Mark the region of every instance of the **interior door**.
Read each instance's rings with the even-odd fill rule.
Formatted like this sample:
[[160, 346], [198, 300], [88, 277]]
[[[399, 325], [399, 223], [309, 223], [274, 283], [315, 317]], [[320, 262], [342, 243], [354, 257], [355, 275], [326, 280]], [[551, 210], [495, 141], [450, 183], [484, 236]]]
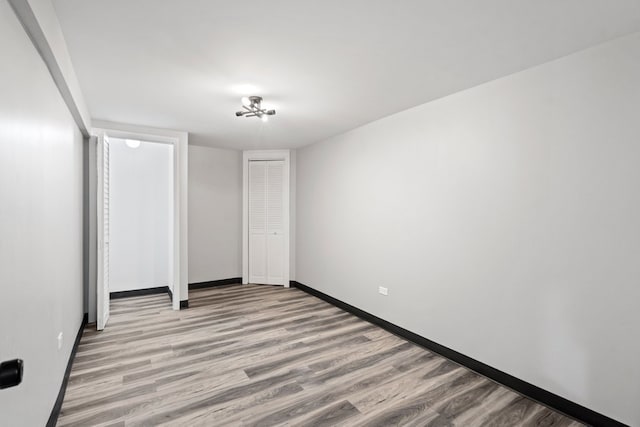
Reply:
[[98, 140], [97, 156], [98, 190], [97, 202], [98, 224], [97, 291], [97, 330], [103, 330], [107, 323], [109, 316], [110, 293], [109, 292], [109, 238], [110, 232], [109, 228], [110, 218], [110, 167], [109, 142], [107, 136], [101, 136]]
[[284, 236], [285, 236], [283, 224], [283, 183], [284, 161], [268, 161], [266, 164], [267, 188], [266, 209], [266, 244], [267, 284], [280, 284], [284, 285]]
[[284, 285], [284, 244], [287, 237], [284, 228], [284, 161], [279, 160], [271, 161], [261, 161], [249, 161], [249, 282], [260, 284]]

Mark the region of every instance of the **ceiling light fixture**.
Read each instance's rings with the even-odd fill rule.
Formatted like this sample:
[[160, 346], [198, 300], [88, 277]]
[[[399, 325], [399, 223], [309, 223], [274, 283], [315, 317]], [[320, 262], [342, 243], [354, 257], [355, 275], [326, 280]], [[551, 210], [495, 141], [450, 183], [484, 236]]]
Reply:
[[235, 113], [237, 117], [257, 117], [261, 118], [263, 122], [268, 122], [268, 116], [277, 114], [274, 109], [268, 110], [261, 107], [262, 97], [258, 96], [250, 96], [241, 98], [243, 110], [239, 111]]

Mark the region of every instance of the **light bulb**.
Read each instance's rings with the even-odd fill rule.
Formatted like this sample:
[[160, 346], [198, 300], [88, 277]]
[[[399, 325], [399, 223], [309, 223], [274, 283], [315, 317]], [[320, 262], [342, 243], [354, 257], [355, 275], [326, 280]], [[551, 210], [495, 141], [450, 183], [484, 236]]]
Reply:
[[261, 118], [262, 121], [264, 122], [268, 122], [268, 116], [266, 115], [262, 115]]
[[251, 105], [251, 101], [248, 97], [244, 96], [246, 97], [242, 97], [241, 100], [242, 104], [248, 107]]
[[141, 141], [137, 140], [126, 139], [125, 141], [126, 145], [130, 148], [137, 148], [140, 146], [140, 142]]

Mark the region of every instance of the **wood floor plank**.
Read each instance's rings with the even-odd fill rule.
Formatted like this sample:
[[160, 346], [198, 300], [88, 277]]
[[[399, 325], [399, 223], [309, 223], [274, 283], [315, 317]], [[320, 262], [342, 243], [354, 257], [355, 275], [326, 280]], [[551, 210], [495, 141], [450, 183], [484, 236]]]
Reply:
[[78, 349], [58, 423], [62, 426], [260, 426], [283, 425], [326, 426], [386, 426], [390, 425], [443, 426], [576, 426], [580, 424], [458, 365], [296, 289], [256, 285], [227, 285], [219, 287], [191, 290], [188, 310], [173, 311], [167, 295], [160, 294], [112, 300], [110, 324], [101, 333], [87, 326]]

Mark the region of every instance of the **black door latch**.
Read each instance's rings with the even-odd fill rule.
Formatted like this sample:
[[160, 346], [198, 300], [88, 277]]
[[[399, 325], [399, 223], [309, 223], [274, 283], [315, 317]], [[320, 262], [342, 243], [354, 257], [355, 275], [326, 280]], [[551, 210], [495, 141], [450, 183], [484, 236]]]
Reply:
[[16, 359], [7, 361], [0, 363], [0, 389], [3, 389], [16, 386], [22, 382], [23, 372], [23, 361], [20, 359]]

